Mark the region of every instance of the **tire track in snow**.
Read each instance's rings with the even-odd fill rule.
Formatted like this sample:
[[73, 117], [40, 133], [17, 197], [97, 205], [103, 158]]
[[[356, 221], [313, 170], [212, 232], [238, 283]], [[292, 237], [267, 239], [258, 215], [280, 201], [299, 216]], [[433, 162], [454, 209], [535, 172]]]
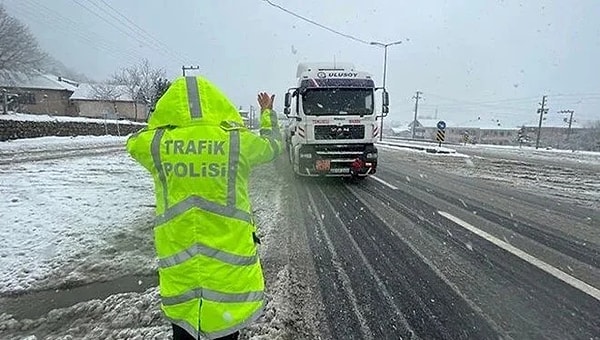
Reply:
[[[322, 218], [320, 215], [319, 210], [311, 193], [307, 189], [307, 194], [310, 206], [315, 216], [315, 218], [320, 228], [328, 249], [332, 256], [332, 264], [341, 282], [343, 290], [348, 297], [353, 312], [359, 322], [360, 328], [363, 338], [369, 339], [373, 339], [373, 333], [369, 327], [365, 318], [358, 305], [357, 299], [351, 286], [349, 277], [342, 267], [339, 261], [339, 257], [328, 233]], [[339, 336], [339, 332], [331, 332], [335, 334]]]
[[[408, 323], [416, 336], [425, 339], [494, 338], [499, 334], [480, 313], [469, 306], [462, 296], [445, 283], [430, 266], [411, 250], [410, 246], [390, 231], [390, 227], [380, 219], [346, 187], [342, 186], [330, 191], [329, 195], [340, 199], [330, 201], [344, 222], [344, 227], [361, 249], [389, 292], [393, 292], [393, 301]], [[389, 317], [389, 311], [379, 308], [379, 318]], [[397, 331], [393, 333], [389, 330], [381, 336], [399, 335]], [[402, 338], [410, 338], [409, 334]], [[377, 302], [382, 304], [383, 300]]]

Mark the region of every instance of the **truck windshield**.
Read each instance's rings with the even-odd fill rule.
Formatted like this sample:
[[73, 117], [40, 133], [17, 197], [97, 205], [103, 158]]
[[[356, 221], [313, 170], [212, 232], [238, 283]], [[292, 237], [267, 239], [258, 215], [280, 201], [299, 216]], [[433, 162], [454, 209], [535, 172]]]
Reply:
[[303, 112], [307, 115], [319, 116], [328, 115], [371, 115], [374, 111], [374, 98], [372, 89], [311, 89], [305, 91], [302, 97]]

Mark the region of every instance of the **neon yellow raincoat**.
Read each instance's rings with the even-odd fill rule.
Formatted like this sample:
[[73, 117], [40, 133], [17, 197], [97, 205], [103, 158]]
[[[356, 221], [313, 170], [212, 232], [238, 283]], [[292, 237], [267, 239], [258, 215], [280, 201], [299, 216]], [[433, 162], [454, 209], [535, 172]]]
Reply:
[[197, 339], [202, 336], [211, 339], [228, 335], [244, 327], [259, 317], [263, 308], [264, 281], [258, 256], [252, 211], [248, 193], [248, 177], [253, 166], [271, 161], [281, 153], [281, 136], [276, 114], [268, 109], [261, 113], [261, 137], [244, 128], [240, 114], [235, 107], [217, 87], [202, 77], [182, 77], [175, 80], [163, 97], [159, 100], [146, 128], [129, 138], [127, 148], [132, 157], [148, 169], [154, 178], [156, 200], [155, 243], [159, 264], [161, 307], [169, 321], [183, 328]]

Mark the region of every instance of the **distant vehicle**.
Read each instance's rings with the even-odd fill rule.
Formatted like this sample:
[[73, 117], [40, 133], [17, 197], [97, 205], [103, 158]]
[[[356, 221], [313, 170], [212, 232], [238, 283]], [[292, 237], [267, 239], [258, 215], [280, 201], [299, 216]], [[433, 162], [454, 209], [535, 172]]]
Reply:
[[[300, 63], [297, 69], [297, 86], [288, 90], [285, 96], [285, 114], [289, 120], [284, 131], [286, 148], [294, 173], [301, 176], [342, 176], [363, 178], [377, 171], [378, 153], [374, 144], [379, 133], [375, 108], [375, 83], [368, 73], [355, 70], [354, 65], [347, 63]], [[388, 93], [383, 91], [382, 114], [387, 115], [389, 102]]]

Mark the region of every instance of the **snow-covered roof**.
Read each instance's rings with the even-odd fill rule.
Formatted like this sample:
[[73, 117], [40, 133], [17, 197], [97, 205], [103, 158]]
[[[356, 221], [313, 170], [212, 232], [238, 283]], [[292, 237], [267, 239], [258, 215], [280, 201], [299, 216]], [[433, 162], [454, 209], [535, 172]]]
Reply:
[[393, 133], [398, 134], [404, 132], [409, 131], [411, 130], [407, 127], [391, 127], [391, 131], [392, 129]]
[[46, 74], [36, 71], [31, 75], [26, 75], [22, 73], [13, 73], [9, 76], [13, 79], [9, 80], [4, 79], [0, 79], [0, 86], [22, 88], [37, 89], [58, 90], [75, 91], [77, 88], [77, 82], [67, 79], [63, 77], [50, 74]]
[[519, 130], [516, 126], [510, 122], [506, 122], [500, 119], [488, 118], [479, 118], [459, 123], [457, 127], [466, 128], [473, 128], [485, 130]]
[[[444, 120], [442, 119], [438, 119], [422, 118], [418, 118], [417, 120], [423, 127], [428, 128], [436, 128], [439, 121]], [[445, 121], [447, 126], [449, 126], [449, 127], [454, 124], [449, 124], [449, 122], [447, 121]]]
[[132, 97], [129, 92], [126, 86], [122, 85], [93, 84], [92, 84], [82, 83], [79, 86], [70, 97], [71, 100], [106, 100], [125, 101], [129, 102], [133, 101]]

